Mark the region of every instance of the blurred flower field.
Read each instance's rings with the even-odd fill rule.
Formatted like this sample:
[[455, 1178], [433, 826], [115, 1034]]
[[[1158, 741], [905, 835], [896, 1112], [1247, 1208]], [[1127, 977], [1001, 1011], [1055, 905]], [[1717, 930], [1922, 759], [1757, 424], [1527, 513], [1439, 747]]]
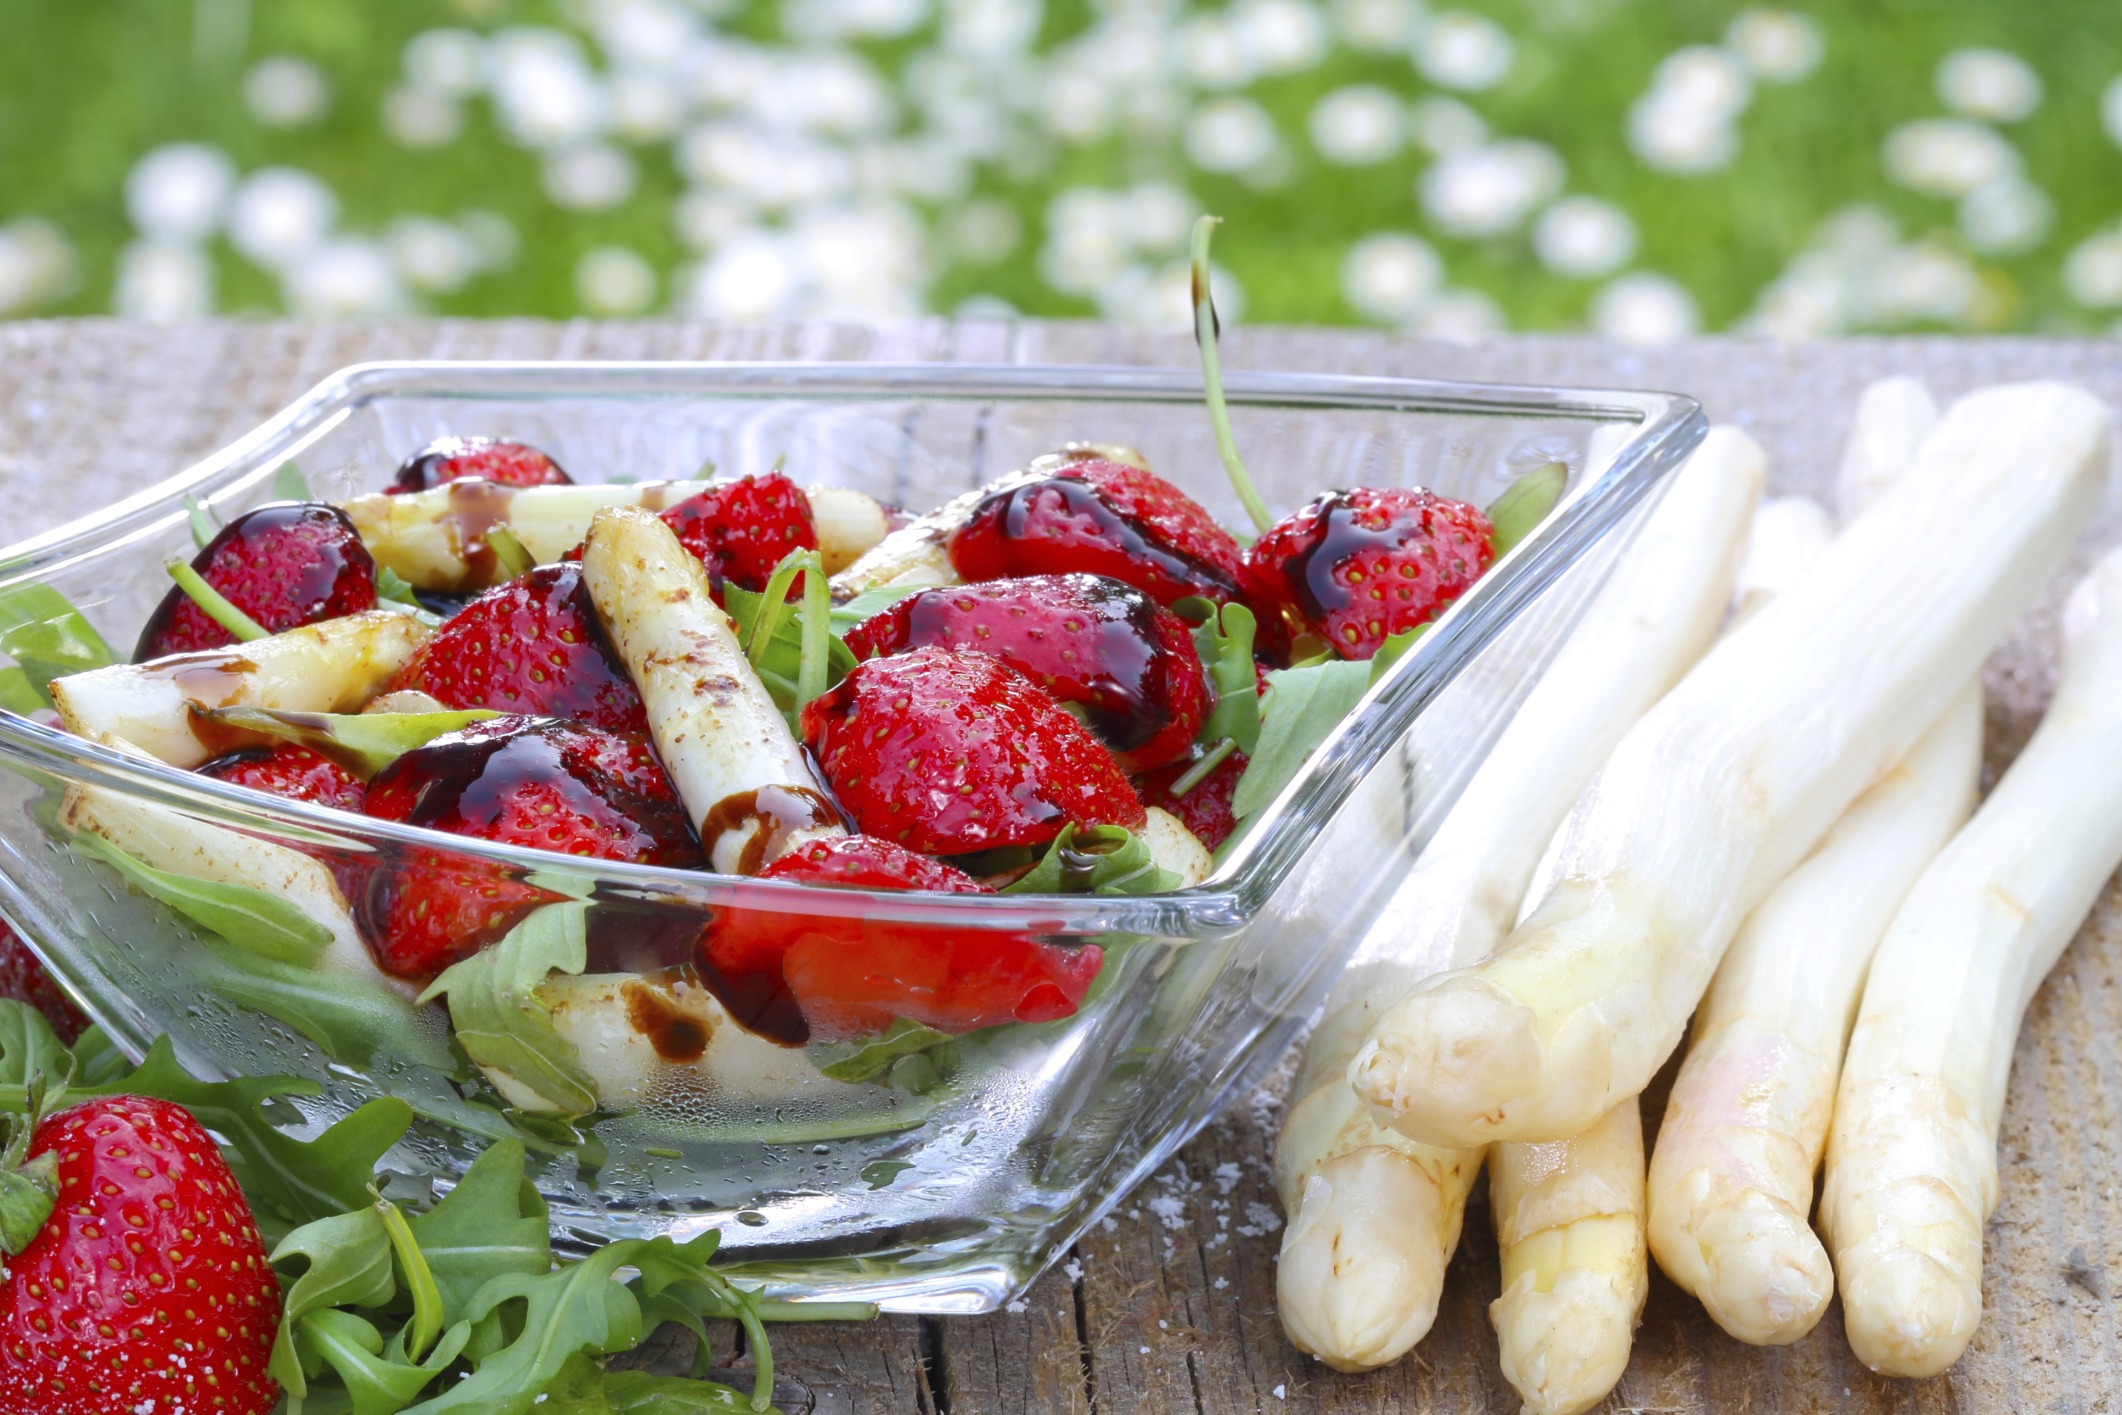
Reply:
[[345, 317], [404, 314], [886, 318], [934, 311], [1183, 322], [1185, 233], [1202, 209], [1228, 217], [1217, 247], [1225, 311], [1255, 322], [1371, 323], [1458, 338], [1506, 329], [1591, 329], [1647, 342], [1710, 329], [1802, 336], [1905, 329], [2122, 333], [2122, 11], [2109, 0], [1853, 0], [1782, 9], [1706, 0], [91, 0], [0, 0], [0, 316], [110, 312], [161, 320], [225, 313]]

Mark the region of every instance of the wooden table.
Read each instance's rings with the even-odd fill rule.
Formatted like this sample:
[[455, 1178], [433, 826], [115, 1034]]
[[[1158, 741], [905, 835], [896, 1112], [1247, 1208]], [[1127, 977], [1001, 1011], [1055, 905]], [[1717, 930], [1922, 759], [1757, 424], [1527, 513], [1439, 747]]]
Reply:
[[[1510, 1411], [1518, 1404], [1498, 1372], [1484, 1307], [1498, 1286], [1495, 1250], [1482, 1221], [1469, 1222], [1433, 1335], [1398, 1367], [1361, 1377], [1336, 1376], [1285, 1342], [1273, 1308], [1280, 1221], [1267, 1167], [1280, 1098], [1273, 1085], [1229, 1110], [1012, 1310], [976, 1319], [885, 1318], [863, 1327], [780, 1328], [774, 1346], [790, 1411], [993, 1412]], [[2004, 1197], [1990, 1228], [1986, 1319], [1971, 1351], [1948, 1376], [1921, 1383], [1875, 1379], [1850, 1357], [1835, 1313], [1797, 1346], [1761, 1351], [1727, 1339], [1676, 1288], [1656, 1279], [1630, 1370], [1606, 1408], [1615, 1411], [2098, 1411], [2122, 1408], [2122, 1195], [2122, 896], [2113, 888], [2039, 996], [2020, 1042], [2001, 1145]], [[15, 541], [164, 477], [236, 436], [340, 365], [380, 358], [864, 359], [1189, 364], [1185, 336], [1092, 325], [925, 322], [887, 328], [432, 322], [325, 327], [231, 322], [156, 328], [105, 322], [0, 324], [0, 543]], [[1867, 340], [1792, 346], [1711, 340], [1640, 351], [1579, 338], [1510, 339], [1463, 347], [1344, 331], [1243, 330], [1228, 339], [1228, 366], [1569, 383], [1618, 383], [1686, 391], [1765, 442], [1786, 484], [1825, 486], [1857, 389], [1887, 371], [1922, 374], [1943, 398], [1988, 381], [2039, 376], [2073, 378], [2122, 406], [2122, 345], [2038, 340]], [[2035, 719], [2052, 675], [2037, 624], [1991, 663], [1991, 761], [2007, 760]], [[1155, 1194], [1183, 1201], [1176, 1227], [1150, 1211]]]

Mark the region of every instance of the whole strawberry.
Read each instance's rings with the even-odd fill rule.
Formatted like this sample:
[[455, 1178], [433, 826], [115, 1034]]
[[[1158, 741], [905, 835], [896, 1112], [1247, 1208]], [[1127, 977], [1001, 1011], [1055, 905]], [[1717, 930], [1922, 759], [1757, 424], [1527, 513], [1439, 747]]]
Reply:
[[88, 1026], [88, 1020], [27, 945], [4, 919], [0, 919], [0, 997], [24, 1003], [44, 1016], [62, 1041], [71, 1045]]
[[394, 494], [424, 491], [453, 481], [476, 478], [516, 487], [571, 484], [571, 479], [546, 453], [522, 443], [483, 437], [445, 437], [438, 438], [402, 462], [388, 490]]
[[[643, 736], [608, 732], [557, 719], [511, 716], [483, 721], [438, 737], [397, 759], [370, 782], [364, 808], [369, 816], [480, 839], [598, 859], [692, 867], [702, 865], [699, 845], [668, 777]], [[504, 868], [444, 849], [400, 847], [374, 869], [354, 906], [357, 923], [384, 971], [404, 978], [426, 978], [499, 938], [532, 909], [558, 897]]]
[[365, 796], [365, 784], [347, 768], [308, 747], [283, 741], [269, 746], [242, 749], [216, 756], [195, 769], [200, 774], [290, 799], [312, 802], [337, 809], [360, 812]]
[[1046, 573], [1089, 572], [1133, 584], [1164, 606], [1195, 594], [1222, 602], [1238, 597], [1243, 555], [1234, 539], [1198, 504], [1172, 484], [1139, 467], [1094, 456], [1056, 462], [997, 486], [948, 537], [947, 550], [960, 577], [973, 581]]
[[1106, 746], [1030, 679], [989, 655], [930, 646], [859, 664], [836, 688], [805, 706], [801, 719], [806, 742], [860, 830], [922, 852], [945, 855], [1051, 841], [1067, 823], [1139, 826], [1145, 819], [1143, 807]]
[[926, 590], [906, 598], [855, 626], [845, 640], [858, 659], [891, 655], [913, 646], [932, 645], [986, 652], [1025, 674], [1062, 702], [1081, 706], [1088, 724], [1130, 773], [1152, 769], [1188, 751], [1211, 704], [1206, 678], [1188, 625], [1137, 588], [1102, 576], [1077, 574], [1021, 577]]
[[57, 1186], [52, 1212], [7, 1264], [0, 1290], [0, 1415], [117, 1415], [139, 1411], [266, 1415], [280, 1395], [266, 1368], [281, 1309], [280, 1290], [246, 1202], [211, 1138], [183, 1108], [157, 1099], [116, 1097], [93, 1100], [50, 1116], [35, 1127], [28, 1148], [31, 1166], [49, 1167]]
[[[1053, 1021], [1073, 1014], [1100, 969], [1102, 954], [1096, 946], [1062, 949], [1019, 935], [741, 908], [723, 911], [702, 939], [701, 977], [737, 1020], [754, 1031], [794, 1046], [812, 1038], [843, 1039], [881, 1032], [902, 1017], [953, 1035], [1003, 1023]], [[812, 842], [772, 863], [758, 877], [838, 888], [984, 894], [988, 887], [952, 866], [874, 837], [854, 836]]]
[[1493, 559], [1493, 528], [1480, 508], [1417, 488], [1359, 488], [1325, 493], [1265, 531], [1246, 555], [1245, 596], [1260, 620], [1263, 640], [1271, 640], [1270, 625], [1289, 635], [1308, 634], [1326, 642], [1343, 659], [1368, 659], [1393, 635], [1433, 621], [1486, 570]]
[[1232, 752], [1193, 784], [1183, 795], [1173, 795], [1173, 787], [1194, 768], [1194, 763], [1182, 759], [1139, 777], [1137, 784], [1146, 807], [1158, 807], [1173, 815], [1211, 851], [1219, 847], [1234, 833], [1237, 824], [1232, 805], [1237, 785], [1249, 760], [1242, 752]]
[[[230, 522], [190, 562], [207, 584], [266, 630], [273, 633], [373, 608], [377, 602], [374, 563], [350, 521], [336, 508], [322, 504], [290, 502], [263, 506]], [[235, 641], [233, 635], [199, 608], [181, 587], [173, 586], [146, 622], [135, 653], [136, 663], [170, 654], [223, 647]]]
[[498, 711], [568, 718], [614, 732], [644, 732], [648, 725], [640, 696], [608, 644], [576, 563], [543, 566], [476, 596], [421, 645], [385, 690], [421, 690], [451, 709], [491, 708]]

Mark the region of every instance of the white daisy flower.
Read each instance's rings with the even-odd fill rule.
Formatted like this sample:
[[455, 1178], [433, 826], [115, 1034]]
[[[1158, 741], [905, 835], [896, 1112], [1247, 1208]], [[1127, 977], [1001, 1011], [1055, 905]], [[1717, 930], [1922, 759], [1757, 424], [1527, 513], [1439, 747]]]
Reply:
[[1700, 326], [1699, 310], [1690, 292], [1671, 278], [1651, 272], [1635, 272], [1612, 281], [1595, 296], [1590, 313], [1591, 326], [1600, 334], [1628, 343], [1649, 345], [1672, 342], [1693, 335]]
[[1958, 119], [1927, 119], [1905, 123], [1891, 132], [1884, 143], [1883, 158], [1889, 176], [1895, 181], [1921, 193], [1961, 198], [1988, 184], [2019, 172], [2019, 154], [2000, 135], [1979, 123]]
[[1488, 295], [1465, 289], [1448, 289], [1439, 292], [1425, 303], [1407, 326], [1408, 331], [1423, 337], [1456, 343], [1474, 343], [1509, 330], [1508, 319], [1500, 305]]
[[687, 100], [674, 82], [664, 74], [646, 69], [624, 69], [613, 75], [609, 89], [613, 126], [618, 135], [635, 142], [667, 142], [682, 131], [687, 114]]
[[2071, 251], [2063, 266], [2063, 282], [2073, 299], [2085, 306], [2096, 308], [2122, 308], [2122, 224], [2095, 233]]
[[403, 56], [403, 68], [408, 81], [417, 89], [439, 98], [461, 100], [472, 96], [484, 88], [487, 69], [485, 40], [474, 32], [458, 29], [437, 29], [420, 33], [407, 43]]
[[1963, 323], [1974, 310], [1981, 290], [1978, 273], [1964, 258], [1935, 244], [1921, 243], [1902, 248], [1885, 266], [1875, 288], [1882, 314], [1893, 323], [1922, 322]]
[[1552, 198], [1562, 185], [1565, 168], [1555, 151], [1531, 140], [1511, 139], [1446, 157], [1428, 169], [1417, 184], [1422, 208], [1439, 228], [1451, 235], [1471, 238], [1492, 237], [1518, 228], [1534, 210]]
[[1424, 7], [1416, 0], [1336, 0], [1335, 18], [1341, 33], [1353, 48], [1383, 52], [1410, 52], [1425, 19]]
[[375, 317], [399, 313], [407, 306], [391, 259], [375, 241], [343, 236], [304, 255], [283, 273], [283, 297], [292, 312], [301, 317], [319, 319]]
[[1683, 98], [1673, 91], [1655, 87], [1636, 101], [1628, 115], [1628, 136], [1631, 147], [1648, 166], [1678, 175], [1694, 175], [1722, 169], [1736, 157], [1740, 143], [1731, 118]]
[[909, 33], [929, 19], [929, 0], [787, 0], [782, 9], [782, 25], [796, 38], [813, 41], [858, 38], [895, 38]]
[[1009, 257], [1019, 247], [1023, 236], [1022, 223], [1014, 206], [1000, 198], [978, 198], [968, 203], [948, 221], [946, 227], [948, 244], [959, 258], [978, 264], [996, 264]]
[[1245, 42], [1260, 67], [1267, 73], [1298, 73], [1315, 67], [1325, 56], [1329, 42], [1328, 26], [1319, 11], [1307, 0], [1241, 0], [1235, 15]]
[[552, 202], [569, 210], [587, 212], [608, 210], [625, 202], [634, 190], [637, 174], [633, 160], [624, 149], [608, 144], [591, 143], [548, 150], [542, 168], [543, 185]]
[[583, 308], [592, 314], [611, 317], [636, 316], [649, 310], [657, 293], [657, 275], [646, 259], [634, 251], [620, 246], [604, 246], [587, 251], [577, 263], [574, 279], [577, 296]]
[[696, 253], [713, 250], [754, 224], [756, 218], [753, 206], [733, 192], [717, 187], [691, 187], [681, 194], [673, 208], [673, 223], [681, 241]]
[[1460, 100], [1442, 95], [1432, 95], [1416, 101], [1409, 110], [1409, 132], [1418, 144], [1435, 156], [1448, 156], [1480, 146], [1488, 140], [1488, 126], [1473, 110]]
[[261, 266], [278, 270], [310, 255], [322, 245], [338, 216], [337, 198], [323, 182], [311, 174], [290, 168], [265, 168], [245, 179], [237, 190], [230, 214], [228, 235], [236, 250]]
[[2118, 146], [2122, 146], [2122, 76], [2118, 76], [2102, 93], [2101, 104], [2102, 125], [2108, 135]]
[[686, 300], [693, 315], [724, 320], [757, 320], [788, 312], [797, 293], [798, 263], [785, 237], [773, 231], [756, 228], [734, 235], [695, 271]]
[[1997, 122], [2014, 122], [2030, 116], [2040, 104], [2044, 86], [2033, 68], [2018, 56], [2002, 49], [1974, 48], [1955, 51], [1940, 62], [1935, 78], [1937, 92], [1948, 107], [1967, 117]]
[[688, 46], [701, 36], [701, 24], [693, 12], [671, 0], [623, 0], [619, 3], [597, 5], [590, 16], [601, 47], [622, 67], [654, 70], [669, 68], [680, 61]]
[[1043, 18], [1042, 0], [946, 0], [942, 25], [943, 44], [955, 52], [984, 57], [1023, 54], [1036, 40]]
[[1388, 90], [1374, 85], [1352, 85], [1326, 95], [1313, 109], [1308, 122], [1314, 144], [1328, 160], [1341, 165], [1362, 165], [1385, 161], [1399, 152], [1405, 140], [1408, 114], [1397, 97]]
[[383, 126], [400, 146], [418, 150], [444, 146], [456, 139], [462, 131], [463, 115], [459, 102], [415, 86], [400, 86], [386, 94], [382, 107]]
[[1342, 291], [1350, 306], [1368, 319], [1391, 324], [1405, 323], [1417, 316], [1443, 283], [1444, 265], [1430, 246], [1416, 237], [1401, 233], [1379, 233], [1356, 242], [1343, 262]]
[[526, 147], [555, 147], [585, 143], [602, 133], [607, 122], [607, 97], [573, 35], [550, 29], [518, 26], [495, 35], [489, 46], [489, 78], [501, 126], [513, 141]]
[[183, 143], [156, 148], [140, 159], [129, 172], [125, 185], [125, 205], [135, 228], [152, 240], [175, 243], [201, 241], [213, 235], [221, 226], [236, 179], [235, 163], [222, 150], [201, 144]]
[[1677, 51], [1661, 62], [1653, 77], [1653, 91], [1665, 95], [1669, 101], [1723, 121], [1731, 121], [1744, 111], [1751, 98], [1752, 80], [1747, 70], [1727, 49], [1711, 46], [1691, 46]]
[[1414, 56], [1417, 67], [1429, 80], [1443, 87], [1465, 91], [1480, 91], [1496, 86], [1507, 75], [1514, 58], [1514, 45], [1507, 32], [1486, 17], [1463, 11], [1446, 11], [1435, 16], [1422, 28]]
[[917, 313], [926, 276], [925, 230], [917, 217], [902, 204], [890, 201], [873, 201], [855, 205], [820, 207], [805, 213], [796, 225], [795, 238], [802, 268], [813, 287], [808, 300], [807, 313], [845, 318], [903, 318]]
[[1241, 89], [1258, 77], [1259, 64], [1242, 28], [1229, 15], [1210, 13], [1191, 18], [1179, 31], [1176, 38], [1178, 66], [1196, 87], [1213, 90]]
[[322, 73], [315, 64], [294, 55], [281, 55], [264, 58], [250, 68], [244, 79], [244, 97], [255, 118], [268, 126], [286, 128], [303, 126], [322, 118], [329, 105], [329, 91]]
[[1627, 214], [1610, 203], [1588, 196], [1570, 196], [1556, 202], [1544, 212], [1532, 231], [1533, 249], [1543, 264], [1556, 273], [1579, 278], [1593, 278], [1606, 275], [1626, 264], [1634, 254], [1638, 230]]
[[462, 287], [480, 269], [480, 254], [470, 238], [453, 223], [425, 216], [405, 216], [393, 222], [385, 234], [385, 244], [391, 259], [404, 283], [418, 290], [436, 293], [450, 293]]
[[1125, 195], [1124, 228], [1136, 249], [1156, 253], [1183, 248], [1188, 241], [1194, 221], [1200, 213], [1199, 203], [1183, 189], [1169, 182], [1148, 182], [1135, 185]]
[[1958, 213], [1958, 225], [1974, 249], [1992, 255], [2015, 255], [2034, 249], [2046, 239], [2054, 218], [2053, 203], [2043, 190], [2017, 174], [2001, 177], [1975, 190], [1962, 200]]
[[1274, 123], [1263, 107], [1249, 99], [1238, 97], [1212, 99], [1196, 108], [1187, 120], [1183, 142], [1189, 158], [1204, 170], [1226, 173], [1238, 173], [1264, 166], [1276, 156], [1279, 145]]
[[474, 253], [480, 270], [488, 271], [505, 269], [513, 264], [520, 250], [520, 239], [512, 224], [498, 213], [489, 210], [471, 209], [460, 214], [457, 225]]
[[200, 318], [212, 312], [214, 301], [213, 267], [207, 256], [195, 246], [162, 240], [143, 240], [129, 245], [120, 253], [114, 297], [115, 312], [128, 318], [160, 322], [170, 322]]
[[76, 282], [77, 256], [71, 244], [58, 228], [40, 218], [24, 217], [0, 228], [0, 316], [26, 310], [70, 292]]
[[1776, 10], [1748, 10], [1736, 18], [1727, 31], [1726, 43], [1756, 78], [1772, 83], [1790, 83], [1805, 78], [1816, 69], [1824, 54], [1824, 41], [1819, 27], [1811, 18], [1795, 12]]

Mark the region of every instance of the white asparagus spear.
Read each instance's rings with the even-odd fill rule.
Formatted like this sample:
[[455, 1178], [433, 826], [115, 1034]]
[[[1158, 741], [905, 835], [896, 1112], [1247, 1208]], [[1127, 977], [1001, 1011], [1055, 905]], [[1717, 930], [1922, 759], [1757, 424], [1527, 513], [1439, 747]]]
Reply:
[[1742, 617], [1764, 605], [1772, 595], [1800, 581], [1810, 571], [1834, 536], [1833, 518], [1822, 504], [1806, 496], [1785, 496], [1764, 501], [1753, 516], [1745, 556], [1738, 571], [1734, 595], [1734, 614]]
[[[1910, 885], [1972, 809], [1980, 763], [1982, 708], [1979, 685], [1971, 684], [1904, 761], [1859, 799], [1816, 851], [1752, 912], [1732, 943], [1695, 1018], [1688, 1054], [1673, 1087], [1650, 1166], [1650, 1243], [1663, 1270], [1699, 1299], [1728, 1334], [1755, 1344], [1787, 1344], [1813, 1328], [1834, 1292], [1832, 1268], [1808, 1221], [1844, 1046], [1872, 952]], [[1841, 487], [1845, 514], [1855, 515], [1896, 481], [1937, 415], [1921, 384], [1901, 378], [1866, 390], [1847, 444]]]
[[[582, 542], [594, 513], [608, 506], [636, 506], [659, 511], [710, 488], [712, 481], [689, 481], [513, 488], [482, 480], [467, 480], [415, 493], [365, 495], [341, 504], [375, 560], [418, 588], [449, 591], [482, 588], [509, 578], [509, 573], [485, 544], [486, 531], [502, 522], [538, 564], [552, 563]], [[819, 488], [806, 491], [828, 572], [850, 563], [885, 535], [889, 520], [882, 506], [864, 493], [842, 488]]]
[[2041, 726], [1971, 820], [1924, 872], [1895, 916], [1874, 959], [1840, 1081], [1822, 1191], [1821, 1220], [1838, 1274], [1848, 1337], [1857, 1356], [1882, 1375], [1927, 1376], [1946, 1370], [1966, 1347], [1980, 1318], [1983, 1226], [1999, 1194], [1994, 1150], [2016, 1037], [2025, 1008], [2122, 859], [2122, 552], [2113, 552], [2074, 590], [2063, 615], [2062, 676]]
[[1441, 1144], [1572, 1135], [1644, 1085], [1676, 1044], [1738, 922], [1817, 842], [1860, 793], [1912, 748], [2044, 584], [2097, 504], [2108, 459], [2108, 410], [2093, 396], [2064, 384], [2022, 384], [1989, 389], [1959, 400], [1924, 446], [1912, 475], [1845, 531], [1808, 582], [1779, 597], [1721, 643], [1624, 740], [1570, 818], [1561, 882], [1485, 963], [1429, 980], [1384, 1018], [1350, 1069], [1355, 1091], [1409, 1133]]
[[1648, 1259], [1644, 1237], [1644, 1159], [1638, 1100], [1631, 1096], [1571, 1141], [1493, 1147], [1490, 1158], [1491, 1206], [1498, 1239], [1503, 1292], [1490, 1306], [1503, 1372], [1533, 1415], [1575, 1415], [1596, 1405], [1617, 1384], [1627, 1365], [1633, 1331], [1648, 1293]]
[[431, 631], [412, 617], [380, 610], [325, 621], [221, 649], [167, 656], [141, 665], [118, 664], [54, 680], [50, 690], [64, 726], [75, 734], [92, 740], [106, 734], [124, 739], [170, 765], [189, 768], [235, 746], [264, 741], [209, 724], [203, 727], [191, 709], [244, 706], [333, 713], [358, 712], [403, 665]]
[[1347, 1063], [1381, 1011], [1432, 970], [1477, 960], [1507, 931], [1543, 843], [1612, 743], [1700, 656], [1722, 618], [1765, 469], [1759, 445], [1735, 429], [1717, 428], [1694, 454], [1416, 863], [1328, 1001], [1325, 1020], [1311, 1040], [1275, 1156], [1276, 1181], [1289, 1219], [1278, 1270], [1278, 1311], [1293, 1342], [1339, 1369], [1369, 1369], [1397, 1359], [1428, 1331], [1481, 1159], [1480, 1149], [1424, 1146], [1376, 1123], [1345, 1083]]
[[665, 523], [647, 509], [613, 507], [597, 512], [587, 532], [582, 571], [600, 622], [642, 696], [655, 745], [695, 825], [714, 870], [749, 875], [805, 841], [846, 833], [789, 727], [747, 660], [729, 616], [714, 602], [705, 572]]

